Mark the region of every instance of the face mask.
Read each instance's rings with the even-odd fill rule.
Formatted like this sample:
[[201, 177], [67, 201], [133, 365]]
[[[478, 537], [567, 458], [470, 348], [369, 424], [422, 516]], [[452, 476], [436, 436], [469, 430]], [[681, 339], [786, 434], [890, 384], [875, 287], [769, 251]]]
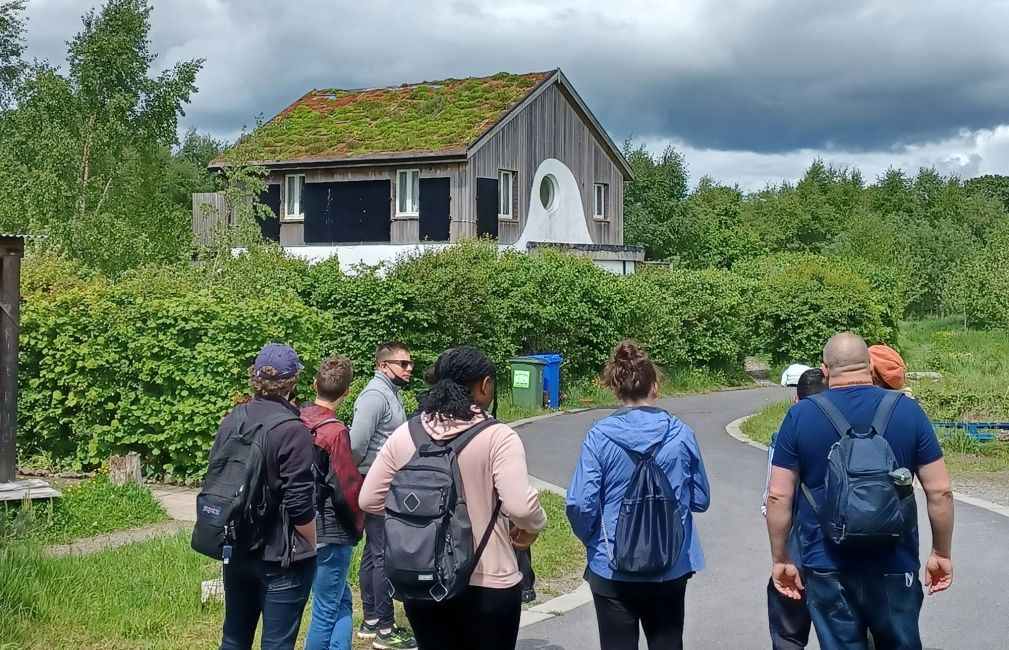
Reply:
[[390, 381], [395, 386], [399, 388], [403, 388], [407, 386], [410, 382], [398, 376], [394, 376]]

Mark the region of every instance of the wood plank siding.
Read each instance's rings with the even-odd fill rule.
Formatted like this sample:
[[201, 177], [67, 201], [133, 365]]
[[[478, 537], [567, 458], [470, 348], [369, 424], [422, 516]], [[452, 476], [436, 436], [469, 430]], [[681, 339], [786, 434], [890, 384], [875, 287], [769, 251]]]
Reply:
[[[395, 217], [397, 171], [401, 169], [419, 169], [421, 178], [450, 178], [450, 231], [451, 241], [456, 241], [458, 232], [465, 230], [459, 223], [462, 218], [460, 206], [464, 204], [467, 181], [464, 163], [415, 163], [405, 162], [401, 165], [391, 166], [323, 167], [304, 169], [273, 169], [267, 182], [279, 184], [281, 189], [280, 207], [282, 212], [286, 203], [286, 176], [290, 174], [304, 174], [306, 184], [354, 181], [388, 180], [390, 184], [390, 194], [388, 218], [392, 221], [390, 243], [415, 243], [420, 242], [418, 217]], [[296, 246], [305, 244], [304, 223], [297, 221], [289, 221], [281, 218], [280, 243], [285, 246]]]
[[[553, 85], [530, 102], [471, 156], [468, 174], [467, 190], [462, 193], [461, 230], [468, 233], [475, 230], [475, 198], [468, 188], [475, 188], [477, 178], [497, 178], [500, 169], [516, 171], [514, 180], [518, 188], [517, 218], [500, 220], [499, 239], [503, 244], [513, 243], [518, 239], [525, 224], [531, 200], [538, 200], [538, 190], [530, 185], [541, 162], [549, 158], [557, 159], [571, 170], [579, 184], [586, 222], [594, 242], [600, 244], [623, 244], [623, 173], [604, 149], [566, 95], [557, 85]], [[606, 221], [593, 219], [594, 183], [607, 184]]]

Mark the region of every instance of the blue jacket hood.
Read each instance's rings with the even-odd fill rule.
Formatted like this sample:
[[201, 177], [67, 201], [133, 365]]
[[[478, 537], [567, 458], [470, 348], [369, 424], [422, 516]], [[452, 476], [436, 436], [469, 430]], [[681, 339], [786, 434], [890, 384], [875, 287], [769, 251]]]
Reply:
[[637, 451], [642, 452], [662, 441], [667, 441], [684, 427], [683, 423], [663, 409], [648, 407], [636, 407], [634, 408], [623, 408], [595, 423], [595, 429], [606, 436]]

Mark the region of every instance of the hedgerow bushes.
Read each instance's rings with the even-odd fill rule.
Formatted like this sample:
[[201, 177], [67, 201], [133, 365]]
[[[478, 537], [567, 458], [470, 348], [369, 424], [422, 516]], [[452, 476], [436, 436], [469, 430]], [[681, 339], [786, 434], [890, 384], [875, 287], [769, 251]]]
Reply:
[[421, 372], [443, 348], [461, 344], [479, 345], [498, 363], [521, 352], [556, 352], [564, 355], [563, 382], [596, 376], [616, 340], [636, 336], [664, 367], [738, 374], [744, 354], [767, 351], [777, 359], [812, 359], [828, 335], [851, 328], [876, 341], [891, 335], [885, 323], [886, 304], [865, 278], [825, 258], [753, 263], [740, 271], [649, 270], [624, 278], [598, 269], [590, 260], [550, 251], [535, 258], [482, 243], [469, 243], [402, 261], [395, 265], [344, 275], [335, 260], [312, 266], [285, 258], [277, 249], [256, 250], [234, 259], [136, 270], [111, 281], [57, 261], [30, 259], [25, 267], [18, 440], [24, 457], [41, 455], [73, 467], [97, 467], [112, 454], [138, 450], [152, 472], [192, 477], [202, 471], [218, 422], [246, 390], [247, 369], [261, 345], [278, 339], [296, 347], [306, 366], [306, 379], [298, 394], [306, 397], [318, 359], [329, 354], [345, 354], [355, 362], [358, 390], [371, 373], [373, 349], [381, 341], [395, 339], [410, 343]]

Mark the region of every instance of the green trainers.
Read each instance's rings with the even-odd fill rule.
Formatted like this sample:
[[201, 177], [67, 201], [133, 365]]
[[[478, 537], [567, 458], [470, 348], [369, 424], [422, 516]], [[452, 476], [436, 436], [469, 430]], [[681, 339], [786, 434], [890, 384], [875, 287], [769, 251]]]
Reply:
[[376, 650], [404, 650], [417, 648], [416, 642], [412, 635], [405, 629], [397, 626], [393, 628], [389, 634], [383, 634], [380, 632], [376, 635], [372, 643], [372, 647]]

